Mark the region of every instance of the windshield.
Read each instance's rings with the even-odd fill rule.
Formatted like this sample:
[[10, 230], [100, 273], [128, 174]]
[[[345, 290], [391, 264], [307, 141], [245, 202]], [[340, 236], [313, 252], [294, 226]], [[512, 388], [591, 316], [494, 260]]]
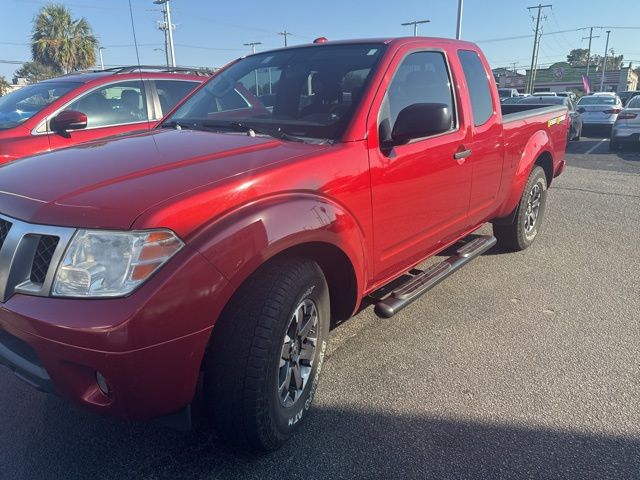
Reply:
[[8, 129], [16, 127], [27, 120], [53, 102], [73, 89], [77, 87], [81, 83], [71, 82], [43, 82], [37, 84], [26, 86], [5, 96], [0, 97], [0, 129]]
[[636, 96], [632, 98], [627, 105], [627, 108], [640, 108], [640, 96]]
[[617, 102], [617, 98], [614, 96], [605, 95], [607, 96], [584, 96], [579, 100], [578, 105], [582, 106], [587, 105], [615, 105]]
[[277, 132], [290, 138], [337, 140], [343, 133], [385, 47], [380, 44], [350, 44], [317, 46], [288, 49], [252, 55], [238, 61], [213, 78], [163, 122], [163, 126], [175, 125], [184, 128], [197, 128], [227, 131], [241, 126], [259, 133]]
[[499, 95], [502, 97], [510, 97], [512, 96], [512, 92], [511, 89], [498, 89]]

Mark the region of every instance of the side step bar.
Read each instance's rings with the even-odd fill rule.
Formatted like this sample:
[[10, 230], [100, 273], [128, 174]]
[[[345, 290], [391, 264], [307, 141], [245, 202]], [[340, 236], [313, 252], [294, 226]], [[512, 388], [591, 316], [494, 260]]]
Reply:
[[376, 303], [374, 311], [378, 317], [389, 318], [408, 305], [474, 258], [482, 254], [496, 244], [496, 238], [492, 236], [479, 236], [470, 240], [459, 248], [454, 255], [437, 264], [415, 274], [410, 273], [411, 277], [404, 283], [394, 290], [386, 297]]

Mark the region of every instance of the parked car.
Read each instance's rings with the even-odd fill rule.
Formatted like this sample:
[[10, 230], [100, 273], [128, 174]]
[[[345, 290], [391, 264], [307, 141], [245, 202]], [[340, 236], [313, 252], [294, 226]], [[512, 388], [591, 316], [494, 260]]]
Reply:
[[576, 100], [576, 95], [574, 92], [570, 91], [564, 91], [562, 92], [555, 92], [557, 97], [558, 96], [563, 97], [567, 97], [571, 99], [571, 100], [575, 102]]
[[618, 96], [614, 94], [603, 94], [599, 92], [592, 95], [582, 97], [577, 104], [577, 112], [581, 114], [582, 118], [583, 126], [598, 127], [612, 127], [616, 120], [618, 115], [622, 109], [622, 104]]
[[628, 91], [618, 92], [618, 96], [619, 96], [624, 106], [626, 106], [629, 101], [636, 96], [640, 95], [640, 90], [635, 90], [633, 91]]
[[26, 156], [70, 146], [89, 141], [133, 131], [151, 129], [181, 100], [209, 76], [198, 71], [177, 68], [167, 71], [167, 67], [139, 67], [135, 66], [76, 73], [29, 85], [0, 98], [0, 164]]
[[518, 97], [519, 95], [517, 89], [513, 88], [499, 88], [498, 91], [500, 99], [501, 100], [503, 100], [509, 98]]
[[568, 109], [569, 119], [570, 121], [567, 133], [568, 136], [567, 141], [578, 140], [581, 138], [582, 128], [582, 121], [581, 114], [576, 111], [574, 102], [567, 96], [531, 95], [533, 96], [507, 99], [502, 103], [506, 105], [510, 104], [533, 105], [540, 107], [545, 106], [560, 105], [564, 106]]
[[[550, 182], [563, 171], [568, 122], [565, 106], [501, 105], [488, 62], [475, 43], [451, 40], [416, 37], [315, 43], [249, 55], [230, 64], [184, 100], [156, 129], [27, 158], [0, 168], [0, 359], [29, 383], [99, 413], [129, 419], [159, 418], [187, 429], [196, 386], [202, 379], [204, 404], [221, 438], [259, 450], [272, 450], [285, 441], [307, 416], [325, 359], [330, 322], [344, 320], [357, 311], [363, 300], [391, 283], [395, 287], [374, 306], [378, 316], [390, 317], [497, 242], [511, 250], [526, 250], [538, 236]], [[417, 271], [414, 266], [457, 243], [456, 252], [429, 270]], [[491, 221], [494, 235], [469, 235]]]
[[623, 145], [631, 145], [640, 146], [640, 96], [634, 96], [629, 102], [623, 110], [619, 113], [613, 126], [609, 145], [611, 150], [615, 151]]

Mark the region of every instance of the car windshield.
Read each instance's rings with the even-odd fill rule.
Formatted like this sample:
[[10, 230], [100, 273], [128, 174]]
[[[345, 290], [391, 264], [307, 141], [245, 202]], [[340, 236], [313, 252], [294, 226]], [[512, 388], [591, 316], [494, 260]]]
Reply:
[[640, 96], [636, 96], [632, 98], [627, 105], [627, 108], [640, 108]]
[[616, 105], [617, 101], [616, 97], [607, 95], [608, 96], [585, 96], [580, 99], [578, 105], [582, 106], [589, 105]]
[[322, 45], [281, 50], [252, 55], [239, 60], [215, 76], [164, 121], [161, 127], [208, 129], [220, 131], [245, 131], [257, 134], [277, 135], [281, 138], [308, 141], [332, 141], [340, 138], [345, 129], [385, 47], [381, 44], [348, 44], [342, 45]]
[[508, 96], [508, 97], [512, 96], [512, 91], [509, 89], [498, 89], [500, 97], [501, 96]]
[[7, 95], [0, 97], [0, 129], [8, 129], [16, 127], [27, 120], [47, 106], [78, 86], [81, 83], [73, 82], [44, 82], [26, 86]]

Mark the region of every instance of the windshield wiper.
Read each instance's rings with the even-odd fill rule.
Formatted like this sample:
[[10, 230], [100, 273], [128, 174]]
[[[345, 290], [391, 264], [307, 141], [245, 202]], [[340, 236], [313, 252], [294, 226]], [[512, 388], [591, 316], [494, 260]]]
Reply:
[[194, 125], [190, 125], [186, 123], [173, 120], [173, 121], [166, 122], [160, 125], [159, 128], [173, 128], [177, 130], [188, 129], [192, 129]]
[[245, 132], [248, 136], [265, 135], [274, 138], [287, 141], [293, 141], [306, 143], [304, 138], [299, 137], [288, 134], [282, 131], [280, 127], [273, 129], [264, 128], [261, 126], [250, 125], [243, 122], [236, 121], [228, 122], [223, 122], [205, 121], [202, 125], [207, 128], [218, 129], [226, 129], [238, 132]]

